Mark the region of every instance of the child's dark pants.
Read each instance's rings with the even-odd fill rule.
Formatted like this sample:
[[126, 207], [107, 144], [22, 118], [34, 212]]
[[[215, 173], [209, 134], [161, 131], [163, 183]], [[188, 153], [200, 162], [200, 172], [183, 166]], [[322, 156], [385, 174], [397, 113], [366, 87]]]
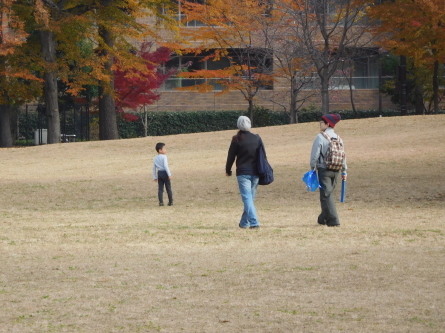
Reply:
[[170, 180], [168, 179], [168, 175], [166, 171], [158, 171], [158, 194], [159, 202], [163, 204], [163, 200], [164, 184], [166, 189], [168, 197], [169, 203], [169, 204], [173, 203], [173, 199], [172, 195], [171, 184]]

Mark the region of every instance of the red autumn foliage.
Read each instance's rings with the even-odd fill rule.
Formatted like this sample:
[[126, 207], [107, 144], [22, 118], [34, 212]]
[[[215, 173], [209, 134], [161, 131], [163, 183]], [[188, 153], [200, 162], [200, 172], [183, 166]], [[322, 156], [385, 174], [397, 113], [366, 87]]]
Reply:
[[123, 71], [119, 69], [115, 71], [115, 81], [116, 101], [117, 111], [122, 113], [123, 118], [129, 121], [137, 121], [138, 117], [133, 114], [124, 112], [124, 109], [136, 109], [144, 105], [152, 104], [161, 97], [157, 90], [173, 72], [164, 73], [159, 69], [161, 64], [167, 62], [170, 58], [171, 54], [171, 50], [165, 47], [161, 47], [150, 53], [151, 43], [143, 43], [137, 54], [143, 59], [146, 67], [146, 71], [142, 72], [135, 70], [136, 69]]

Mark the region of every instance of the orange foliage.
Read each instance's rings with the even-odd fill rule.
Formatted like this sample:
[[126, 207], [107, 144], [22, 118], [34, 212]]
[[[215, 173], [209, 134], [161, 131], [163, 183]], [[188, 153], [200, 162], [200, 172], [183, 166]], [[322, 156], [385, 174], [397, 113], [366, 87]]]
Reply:
[[28, 67], [22, 65], [28, 61], [20, 48], [26, 43], [26, 38], [28, 35], [24, 30], [24, 22], [18, 17], [14, 11], [15, 0], [2, 0], [0, 4], [0, 98], [0, 104], [18, 104], [33, 98], [40, 92], [42, 80], [33, 75]]
[[384, 48], [390, 50], [396, 54], [403, 55], [413, 58], [417, 64], [431, 64], [438, 60], [441, 64], [445, 62], [445, 8], [443, 0], [395, 0], [394, 2], [390, 1], [385, 2], [381, 5], [370, 8], [370, 16], [380, 21], [380, 25], [376, 28], [376, 32], [382, 34], [380, 45]]
[[[268, 57], [264, 52], [266, 48], [264, 44], [264, 30], [272, 16], [266, 14], [269, 9], [264, 2], [257, 0], [208, 0], [205, 5], [186, 1], [181, 3], [181, 9], [187, 22], [195, 21], [200, 22], [200, 28], [183, 28], [181, 34], [186, 37], [193, 46], [182, 50], [187, 53], [201, 54], [205, 52], [211, 52], [202, 60], [217, 61], [224, 57], [230, 58], [230, 67], [216, 70], [198, 70], [190, 72], [181, 73], [180, 77], [196, 78], [221, 79], [216, 81], [224, 87], [223, 92], [231, 90], [240, 90], [251, 100], [261, 86], [268, 85], [274, 81], [273, 76], [264, 64], [264, 59]], [[198, 86], [184, 88], [180, 90], [209, 91], [212, 87], [206, 83]]]
[[0, 7], [0, 56], [5, 56], [14, 53], [15, 48], [25, 42], [25, 39], [27, 35], [24, 30], [24, 23], [17, 17], [12, 9], [12, 6], [15, 0], [2, 0]]

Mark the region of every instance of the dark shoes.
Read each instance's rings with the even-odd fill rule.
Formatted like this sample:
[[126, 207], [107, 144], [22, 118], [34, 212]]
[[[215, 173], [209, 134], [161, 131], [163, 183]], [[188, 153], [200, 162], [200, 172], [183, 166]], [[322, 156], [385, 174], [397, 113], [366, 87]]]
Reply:
[[173, 202], [170, 202], [169, 204], [168, 202], [168, 206], [173, 206]]
[[164, 204], [165, 203], [161, 202], [160, 201], [159, 206], [164, 206]]
[[339, 223], [335, 224], [331, 224], [327, 223], [327, 220], [318, 218], [317, 222], [318, 222], [319, 225], [328, 225], [326, 226], [331, 227], [340, 226], [340, 224]]

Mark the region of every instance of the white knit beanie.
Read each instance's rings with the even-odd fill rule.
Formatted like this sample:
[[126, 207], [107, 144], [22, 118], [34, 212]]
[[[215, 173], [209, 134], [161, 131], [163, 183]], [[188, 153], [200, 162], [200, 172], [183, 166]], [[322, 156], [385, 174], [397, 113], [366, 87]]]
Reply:
[[249, 118], [245, 116], [240, 116], [237, 121], [237, 127], [242, 131], [249, 131], [251, 127], [251, 122]]

